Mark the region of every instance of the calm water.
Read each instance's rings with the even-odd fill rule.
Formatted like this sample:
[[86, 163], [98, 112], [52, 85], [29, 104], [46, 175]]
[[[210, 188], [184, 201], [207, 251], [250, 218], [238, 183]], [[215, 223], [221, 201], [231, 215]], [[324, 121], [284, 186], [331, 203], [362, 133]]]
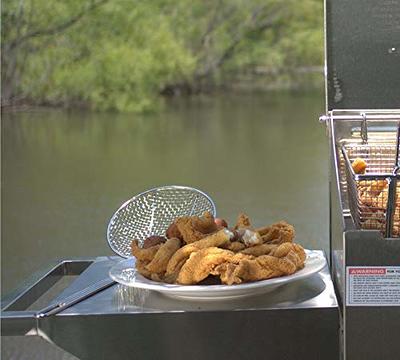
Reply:
[[324, 111], [322, 94], [299, 94], [275, 93], [262, 95], [228, 96], [173, 101], [162, 113], [145, 116], [121, 114], [50, 110], [4, 114], [2, 122], [2, 289], [4, 294], [16, 287], [22, 280], [54, 259], [111, 254], [105, 236], [108, 220], [121, 203], [146, 189], [165, 184], [185, 184], [199, 188], [208, 193], [216, 202], [218, 214], [233, 222], [240, 210], [248, 213], [257, 226], [284, 219], [295, 225], [299, 242], [309, 248], [328, 248], [328, 158], [324, 127], [318, 123], [318, 116]]

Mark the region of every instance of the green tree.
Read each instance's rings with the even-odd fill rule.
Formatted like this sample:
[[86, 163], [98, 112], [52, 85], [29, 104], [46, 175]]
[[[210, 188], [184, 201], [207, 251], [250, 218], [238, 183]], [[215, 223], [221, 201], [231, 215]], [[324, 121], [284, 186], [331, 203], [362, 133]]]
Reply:
[[318, 0], [207, 0], [154, 0], [145, 2], [136, 0], [92, 0], [84, 2], [76, 0], [59, 1], [55, 0], [5, 0], [3, 4], [2, 21], [2, 105], [20, 101], [68, 106], [83, 105], [102, 110], [115, 109], [123, 111], [144, 111], [154, 109], [160, 101], [160, 93], [198, 92], [232, 78], [238, 73], [263, 68], [285, 71], [301, 66], [322, 65], [322, 2]]

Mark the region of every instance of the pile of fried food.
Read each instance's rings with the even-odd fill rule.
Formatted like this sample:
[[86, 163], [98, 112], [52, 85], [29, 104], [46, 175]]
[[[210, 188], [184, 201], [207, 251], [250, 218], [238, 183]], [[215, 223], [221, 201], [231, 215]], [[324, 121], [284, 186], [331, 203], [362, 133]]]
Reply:
[[[361, 228], [366, 229], [379, 230], [383, 233], [385, 232], [386, 224], [386, 212], [388, 204], [389, 187], [387, 180], [383, 179], [379, 180], [357, 180], [357, 186], [361, 224]], [[398, 196], [400, 189], [398, 184], [395, 199], [395, 209], [393, 221], [393, 229], [392, 234], [396, 236], [400, 235], [400, 199]], [[356, 174], [365, 174], [368, 166], [366, 161], [360, 158], [356, 158], [352, 163], [352, 168]]]
[[212, 216], [208, 211], [201, 216], [186, 216], [177, 218], [167, 229], [165, 236], [151, 236], [145, 240], [141, 247], [136, 239], [131, 242], [132, 253], [136, 258], [136, 267], [138, 272], [144, 276], [154, 281], [186, 285], [199, 284], [238, 284], [289, 275], [304, 267], [306, 256], [304, 249], [300, 245], [293, 243], [295, 231], [293, 226], [283, 221], [264, 227], [256, 229], [252, 228], [250, 220], [245, 214], [240, 214], [236, 224], [233, 228], [229, 229], [226, 221]]

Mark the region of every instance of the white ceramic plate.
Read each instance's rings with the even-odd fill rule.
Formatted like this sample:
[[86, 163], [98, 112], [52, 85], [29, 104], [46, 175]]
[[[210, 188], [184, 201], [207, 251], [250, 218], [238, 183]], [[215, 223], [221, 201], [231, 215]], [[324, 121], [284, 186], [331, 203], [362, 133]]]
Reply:
[[169, 296], [197, 300], [211, 300], [226, 299], [249, 296], [261, 293], [266, 293], [288, 283], [308, 277], [318, 272], [326, 266], [326, 260], [322, 253], [317, 251], [306, 250], [307, 258], [303, 269], [291, 275], [265, 280], [235, 285], [182, 285], [161, 283], [150, 280], [144, 277], [137, 272], [135, 266], [135, 258], [133, 257], [122, 261], [111, 268], [109, 273], [111, 278], [117, 282], [124, 285], [144, 289], [154, 290]]

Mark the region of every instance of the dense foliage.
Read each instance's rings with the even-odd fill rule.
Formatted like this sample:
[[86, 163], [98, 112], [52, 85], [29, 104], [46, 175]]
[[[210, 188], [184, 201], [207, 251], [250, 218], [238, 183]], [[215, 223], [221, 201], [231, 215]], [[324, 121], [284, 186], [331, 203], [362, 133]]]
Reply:
[[227, 82], [244, 73], [258, 76], [263, 73], [287, 74], [294, 69], [321, 65], [323, 56], [322, 45], [322, 0], [153, 0], [149, 1], [127, 0], [28, 0], [3, 0], [2, 8], [2, 105], [23, 101], [70, 106], [87, 105], [97, 109], [115, 109], [123, 111], [145, 111], [156, 107], [160, 93], [169, 94], [199, 92], [219, 84]]

